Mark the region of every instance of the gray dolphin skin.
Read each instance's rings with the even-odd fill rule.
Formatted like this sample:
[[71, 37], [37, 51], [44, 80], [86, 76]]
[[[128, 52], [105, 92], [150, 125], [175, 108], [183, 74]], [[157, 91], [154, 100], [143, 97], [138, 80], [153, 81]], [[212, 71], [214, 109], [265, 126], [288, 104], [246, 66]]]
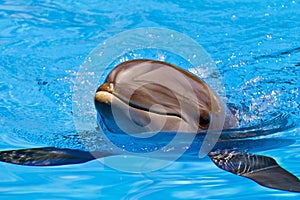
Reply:
[[[162, 133], [166, 138], [169, 134], [180, 132], [188, 134], [196, 134], [193, 143], [186, 154], [195, 158], [199, 149], [200, 140], [206, 134], [208, 129], [217, 130], [221, 127], [211, 125], [213, 120], [219, 120], [223, 130], [217, 143], [208, 154], [213, 163], [218, 167], [226, 171], [252, 180], [265, 187], [294, 192], [300, 192], [300, 180], [295, 176], [283, 168], [271, 157], [249, 153], [245, 150], [261, 148], [266, 145], [265, 149], [271, 149], [284, 144], [286, 140], [282, 139], [278, 140], [265, 138], [256, 139], [253, 137], [271, 134], [267, 131], [251, 131], [246, 129], [238, 128], [238, 121], [231, 111], [204, 81], [192, 74], [166, 62], [139, 59], [123, 62], [117, 66], [110, 72], [105, 81], [97, 90], [94, 99], [98, 117], [98, 126], [104, 126], [109, 133], [122, 142], [126, 143], [126, 137], [143, 135], [145, 133]], [[120, 152], [103, 151], [91, 152], [81, 150], [51, 147], [36, 148], [0, 151], [0, 161], [21, 165], [38, 166], [50, 166], [82, 163], [102, 157], [118, 155]], [[161, 142], [153, 140], [148, 141], [152, 143]], [[143, 141], [142, 137], [136, 141]], [[139, 143], [135, 142], [136, 146], [139, 147]], [[221, 116], [220, 118], [213, 116]]]

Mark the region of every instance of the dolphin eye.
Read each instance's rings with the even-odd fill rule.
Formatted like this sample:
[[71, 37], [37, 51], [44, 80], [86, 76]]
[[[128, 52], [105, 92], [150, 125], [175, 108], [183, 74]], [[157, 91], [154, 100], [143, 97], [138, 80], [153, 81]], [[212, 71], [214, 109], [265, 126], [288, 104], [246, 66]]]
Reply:
[[206, 116], [200, 116], [199, 120], [199, 124], [200, 128], [208, 128], [210, 121], [210, 116], [208, 115]]

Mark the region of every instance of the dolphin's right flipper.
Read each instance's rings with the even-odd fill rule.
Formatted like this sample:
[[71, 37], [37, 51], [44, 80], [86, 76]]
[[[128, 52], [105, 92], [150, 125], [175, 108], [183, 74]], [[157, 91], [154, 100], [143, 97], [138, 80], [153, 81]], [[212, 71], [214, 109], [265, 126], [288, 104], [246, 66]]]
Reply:
[[59, 165], [74, 164], [86, 162], [95, 159], [94, 155], [98, 158], [107, 156], [112, 155], [106, 152], [100, 152], [96, 154], [91, 154], [86, 151], [70, 149], [64, 149], [52, 147], [45, 147], [43, 148], [36, 148], [24, 149], [14, 150], [0, 151], [0, 161], [21, 165], [38, 166], [52, 166]]
[[209, 155], [212, 161], [220, 168], [231, 173], [251, 179], [263, 186], [276, 189], [289, 191], [296, 192], [300, 192], [300, 180], [295, 176], [289, 172], [279, 166], [273, 158], [265, 156], [248, 154], [244, 154], [235, 152], [225, 152], [213, 152]]

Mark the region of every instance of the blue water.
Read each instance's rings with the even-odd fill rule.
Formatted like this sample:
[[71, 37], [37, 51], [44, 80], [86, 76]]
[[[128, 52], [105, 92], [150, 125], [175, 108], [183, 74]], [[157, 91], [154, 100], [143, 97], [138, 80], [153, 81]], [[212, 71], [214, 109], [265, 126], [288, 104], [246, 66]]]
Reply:
[[[0, 150], [44, 146], [82, 148], [78, 140], [72, 114], [72, 95], [77, 71], [91, 51], [103, 41], [124, 31], [137, 28], [154, 27], [166, 28], [183, 33], [195, 40], [210, 54], [221, 74], [226, 90], [227, 101], [240, 109], [238, 115], [241, 126], [252, 125], [271, 118], [278, 113], [290, 115], [290, 119], [297, 125], [293, 128], [278, 134], [294, 139], [295, 143], [289, 146], [277, 148], [259, 153], [275, 158], [283, 167], [300, 178], [300, 140], [299, 136], [300, 108], [299, 90], [300, 86], [300, 4], [297, 0], [265, 1], [178, 1], [91, 1], [0, 1]], [[0, 199], [151, 199], [155, 198], [188, 199], [299, 199], [299, 194], [269, 189], [262, 187], [250, 180], [223, 171], [216, 167], [208, 158], [194, 162], [176, 162], [161, 170], [149, 173], [126, 173], [106, 167], [96, 160], [83, 164], [53, 167], [25, 167], [0, 162]]]

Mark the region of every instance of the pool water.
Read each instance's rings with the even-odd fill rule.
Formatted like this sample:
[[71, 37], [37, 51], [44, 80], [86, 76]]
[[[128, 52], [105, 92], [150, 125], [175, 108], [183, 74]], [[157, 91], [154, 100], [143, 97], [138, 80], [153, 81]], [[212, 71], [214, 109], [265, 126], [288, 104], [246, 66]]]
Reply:
[[[89, 53], [103, 41], [124, 31], [138, 28], [153, 27], [165, 28], [181, 32], [198, 42], [210, 55], [221, 74], [226, 91], [227, 102], [239, 109], [238, 115], [241, 126], [253, 125], [270, 119], [279, 114], [289, 114], [289, 120], [296, 125], [290, 129], [277, 134], [295, 140], [292, 145], [276, 148], [258, 153], [276, 158], [279, 164], [300, 178], [300, 140], [299, 136], [300, 126], [300, 99], [299, 95], [300, 81], [300, 4], [297, 0], [265, 1], [180, 1], [99, 1], [20, 1], [0, 1], [0, 150], [32, 147], [49, 146], [76, 148], [83, 148], [77, 137], [72, 114], [72, 95], [77, 72]], [[250, 180], [226, 172], [216, 167], [207, 157], [196, 162], [175, 162], [166, 168], [148, 173], [127, 173], [109, 168], [96, 160], [81, 164], [52, 167], [29, 167], [0, 163], [0, 199], [151, 199], [155, 198], [180, 199], [299, 199], [299, 194], [265, 188]]]

